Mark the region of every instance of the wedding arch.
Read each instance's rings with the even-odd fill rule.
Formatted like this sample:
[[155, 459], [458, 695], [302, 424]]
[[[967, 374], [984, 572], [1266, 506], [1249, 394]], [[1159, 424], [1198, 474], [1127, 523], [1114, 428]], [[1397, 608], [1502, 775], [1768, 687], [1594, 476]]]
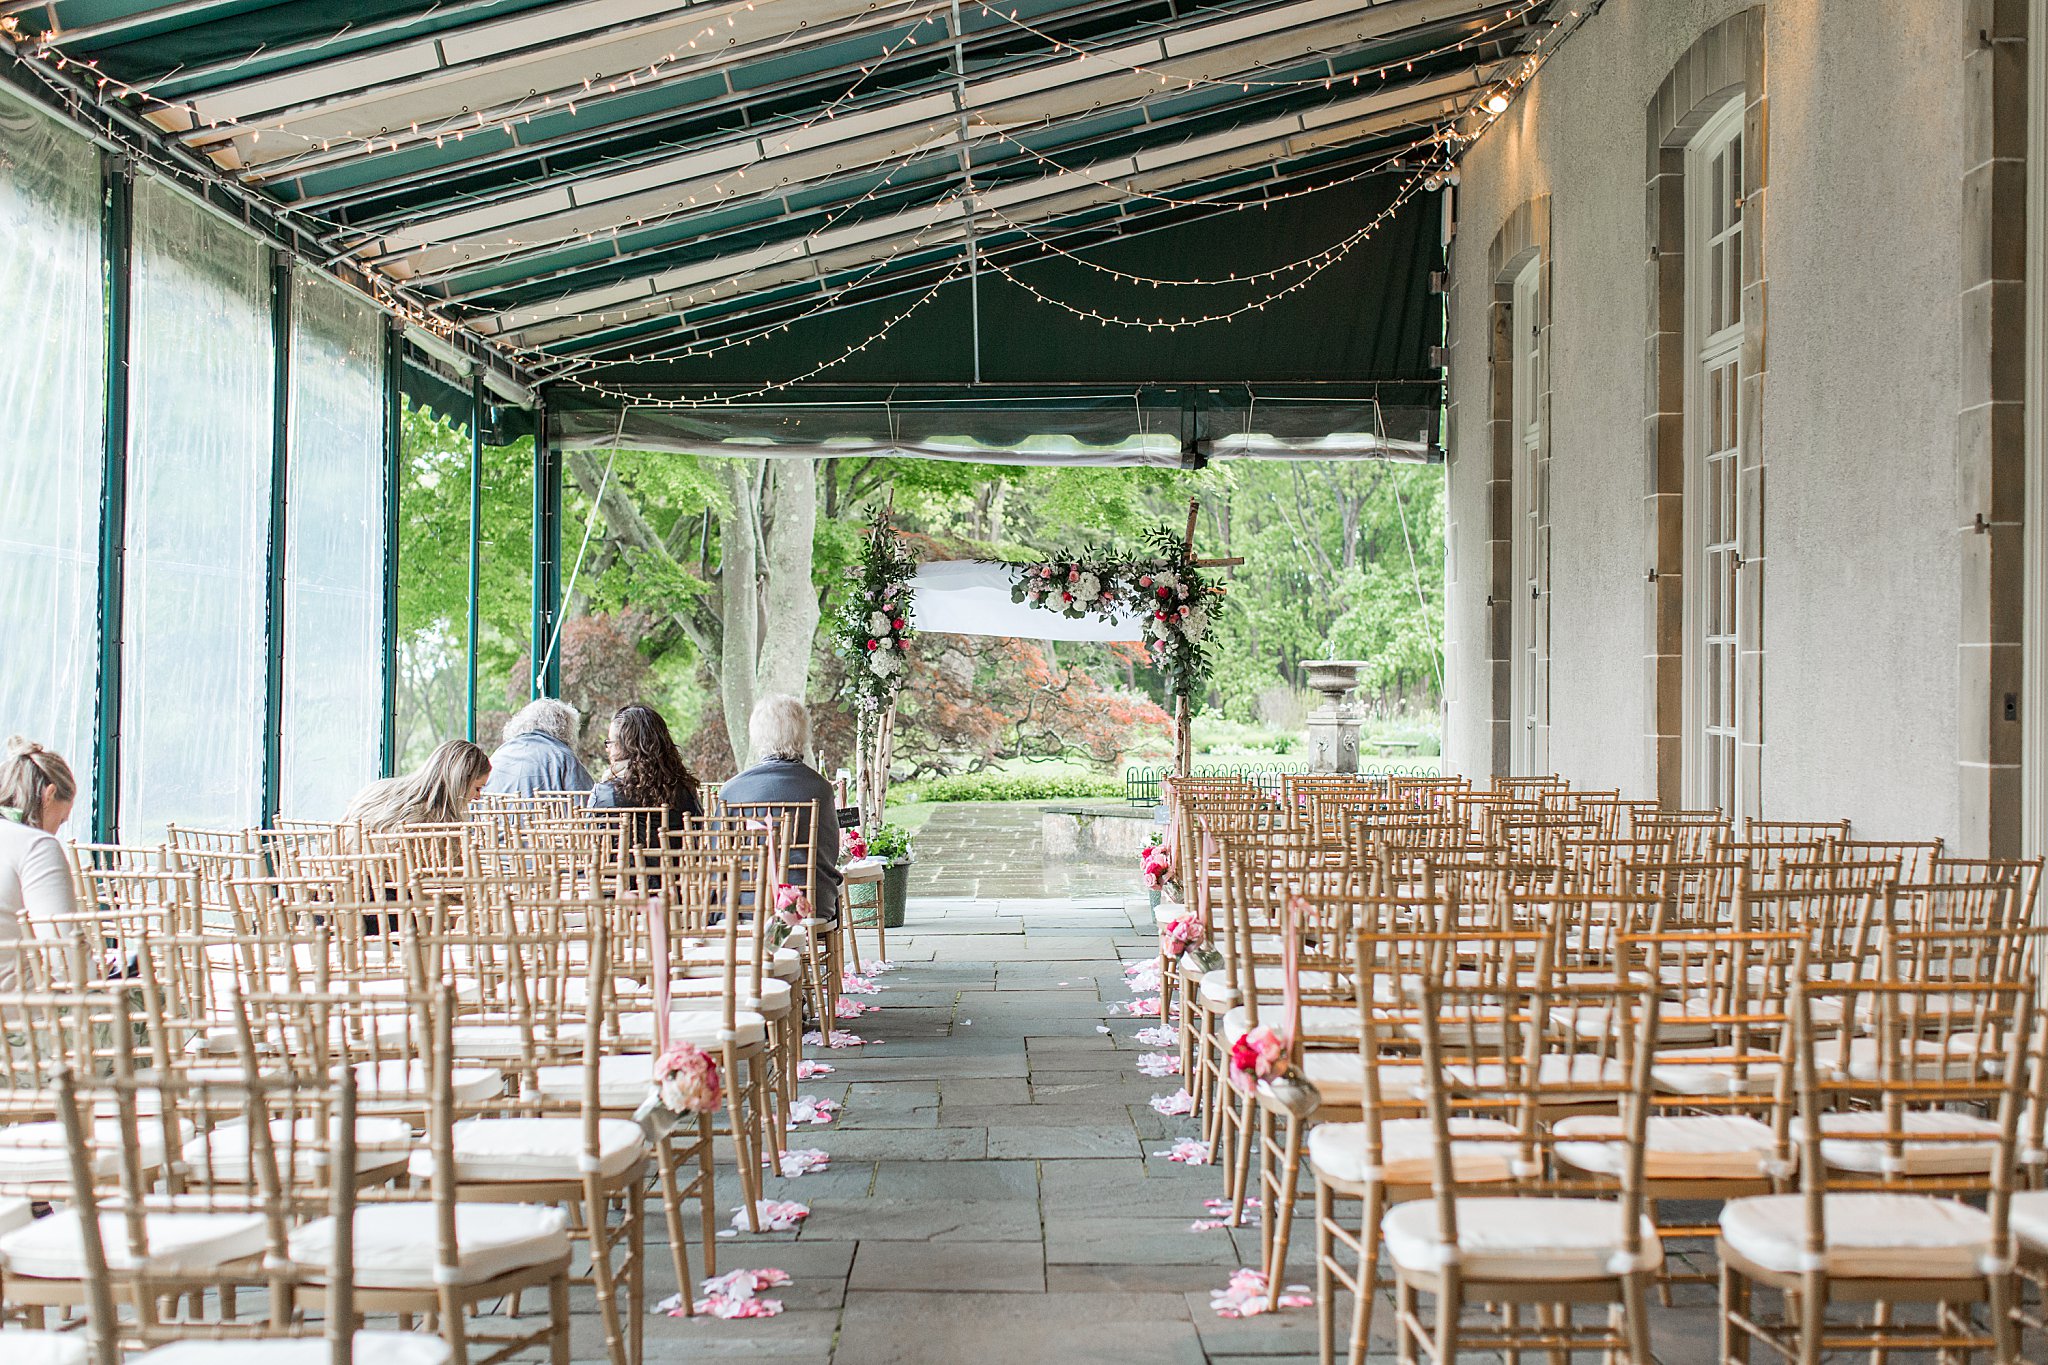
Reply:
[[891, 528], [886, 507], [871, 515], [858, 560], [846, 570], [850, 581], [837, 629], [857, 720], [856, 780], [863, 821], [879, 824], [886, 796], [897, 697], [906, 679], [913, 636], [924, 632], [1042, 640], [1141, 643], [1173, 700], [1174, 772], [1189, 772], [1192, 754], [1192, 720], [1213, 664], [1206, 642], [1227, 594], [1216, 571], [1242, 563], [1239, 558], [1200, 558], [1193, 549], [1199, 503], [1191, 499], [1185, 532], [1163, 525], [1148, 533], [1137, 551], [1060, 554], [1025, 563], [972, 560], [918, 562], [908, 542]]

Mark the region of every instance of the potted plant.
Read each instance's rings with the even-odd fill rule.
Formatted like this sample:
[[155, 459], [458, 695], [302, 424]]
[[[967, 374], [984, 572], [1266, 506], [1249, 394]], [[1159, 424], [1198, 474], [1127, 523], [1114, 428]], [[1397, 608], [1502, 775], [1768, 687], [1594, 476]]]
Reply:
[[901, 826], [885, 823], [877, 828], [867, 842], [868, 855], [885, 859], [880, 898], [884, 926], [890, 928], [901, 927], [904, 922], [910, 865], [914, 860], [908, 833]]

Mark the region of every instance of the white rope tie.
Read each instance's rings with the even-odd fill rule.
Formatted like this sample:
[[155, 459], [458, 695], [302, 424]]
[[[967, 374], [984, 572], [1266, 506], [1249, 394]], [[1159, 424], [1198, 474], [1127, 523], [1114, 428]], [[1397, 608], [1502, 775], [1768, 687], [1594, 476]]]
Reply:
[[1517, 1179], [1534, 1179], [1542, 1176], [1543, 1168], [1541, 1162], [1518, 1157], [1510, 1161], [1510, 1174]]
[[2040, 1147], [2029, 1146], [2021, 1150], [2017, 1158], [2021, 1164], [2029, 1166], [2037, 1166], [2048, 1165], [2048, 1150]]
[[436, 1287], [448, 1287], [457, 1286], [463, 1283], [459, 1266], [438, 1264], [433, 1268], [432, 1281]]
[[1978, 1265], [1980, 1273], [1988, 1277], [1999, 1277], [2009, 1275], [2015, 1270], [2016, 1259], [2010, 1255], [2001, 1255], [1987, 1251], [1979, 1258]]
[[577, 1167], [579, 1174], [597, 1174], [601, 1172], [602, 1166], [600, 1159], [587, 1152], [579, 1153], [577, 1160]]
[[721, 1027], [716, 1031], [716, 1041], [723, 1043], [729, 1043], [737, 1041], [738, 1033], [734, 1030], [729, 1028]]
[[1762, 1173], [1775, 1180], [1785, 1180], [1793, 1177], [1798, 1169], [1796, 1159], [1779, 1159], [1771, 1157], [1763, 1157], [1759, 1162]]
[[1802, 1251], [1797, 1259], [1798, 1268], [1801, 1273], [1817, 1273], [1826, 1271], [1826, 1259], [1824, 1254]]

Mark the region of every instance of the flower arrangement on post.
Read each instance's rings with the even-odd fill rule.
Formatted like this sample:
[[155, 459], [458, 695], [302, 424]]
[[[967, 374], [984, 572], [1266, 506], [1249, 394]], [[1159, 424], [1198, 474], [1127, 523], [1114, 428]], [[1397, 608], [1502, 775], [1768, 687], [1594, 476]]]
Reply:
[[1100, 557], [1090, 560], [1075, 558], [1049, 560], [1022, 566], [1013, 578], [1012, 601], [1051, 609], [1071, 619], [1081, 619], [1094, 614], [1106, 614], [1116, 609], [1123, 599], [1119, 592], [1126, 582], [1123, 565], [1111, 558]]
[[858, 560], [845, 570], [848, 583], [838, 623], [838, 651], [854, 665], [846, 673], [854, 707], [865, 722], [892, 707], [906, 677], [908, 645], [914, 633], [909, 626], [914, 597], [910, 584], [917, 568], [913, 549], [889, 527], [887, 510], [877, 509], [871, 516]]
[[1223, 586], [1196, 564], [1187, 537], [1163, 525], [1147, 535], [1145, 550], [1135, 555], [1066, 556], [1011, 566], [1011, 600], [1051, 610], [1073, 619], [1123, 614], [1144, 616], [1144, 642], [1151, 661], [1177, 699], [1192, 699], [1204, 690], [1213, 662], [1204, 644], [1225, 596]]
[[814, 916], [812, 904], [803, 890], [789, 883], [778, 883], [774, 895], [774, 914], [769, 933], [771, 947], [781, 947], [794, 931]]

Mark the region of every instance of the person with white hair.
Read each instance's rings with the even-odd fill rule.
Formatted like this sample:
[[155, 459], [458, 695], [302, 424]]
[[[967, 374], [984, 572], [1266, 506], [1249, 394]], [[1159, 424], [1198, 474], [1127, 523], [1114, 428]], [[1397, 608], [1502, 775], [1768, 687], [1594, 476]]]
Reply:
[[491, 794], [529, 796], [542, 791], [589, 791], [594, 783], [572, 748], [580, 720], [577, 708], [557, 698], [534, 699], [505, 723], [501, 746], [491, 757], [491, 777], [484, 791]]
[[749, 739], [755, 762], [718, 788], [718, 800], [730, 813], [744, 815], [753, 804], [790, 803], [809, 806], [797, 815], [796, 839], [812, 841], [812, 867], [790, 869], [791, 878], [807, 893], [819, 918], [836, 921], [841, 877], [838, 866], [837, 792], [829, 780], [809, 765], [810, 721], [805, 705], [793, 695], [771, 694], [758, 700], [749, 722]]

